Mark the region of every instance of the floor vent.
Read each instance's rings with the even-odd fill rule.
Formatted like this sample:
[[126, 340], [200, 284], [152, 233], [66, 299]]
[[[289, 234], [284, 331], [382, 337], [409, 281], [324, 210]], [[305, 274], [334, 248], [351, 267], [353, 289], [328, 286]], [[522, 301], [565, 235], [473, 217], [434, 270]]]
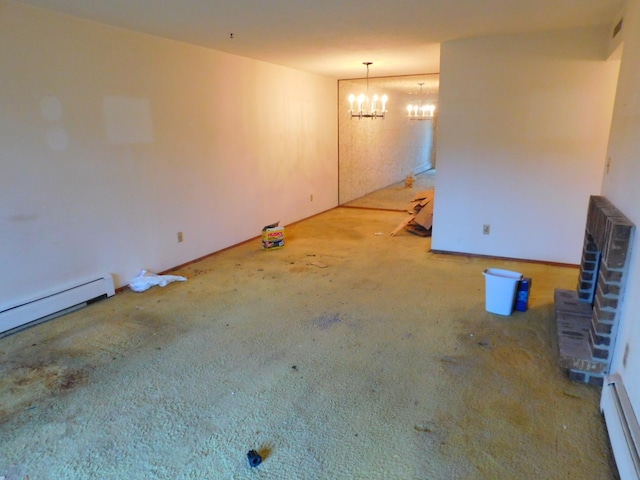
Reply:
[[113, 278], [109, 273], [99, 277], [95, 277], [68, 285], [30, 300], [6, 307], [0, 307], [0, 336], [6, 335], [23, 328], [55, 317], [82, 306], [96, 299], [113, 296], [115, 292]]
[[621, 480], [640, 480], [640, 457], [638, 448], [640, 444], [640, 427], [629, 399], [621, 375], [613, 374], [605, 377], [600, 407], [605, 419], [612, 448]]

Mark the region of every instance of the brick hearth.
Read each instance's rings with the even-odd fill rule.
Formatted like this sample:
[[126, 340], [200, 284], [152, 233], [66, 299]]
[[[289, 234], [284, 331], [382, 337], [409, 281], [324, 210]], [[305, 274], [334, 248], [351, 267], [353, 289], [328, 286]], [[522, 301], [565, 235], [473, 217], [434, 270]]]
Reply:
[[591, 195], [588, 210], [580, 272], [576, 291], [557, 289], [555, 293], [555, 304], [560, 366], [568, 370], [569, 376], [574, 380], [601, 386], [605, 375], [609, 373], [619, 318], [619, 309], [626, 281], [627, 261], [635, 226], [612, 204], [604, 197]]

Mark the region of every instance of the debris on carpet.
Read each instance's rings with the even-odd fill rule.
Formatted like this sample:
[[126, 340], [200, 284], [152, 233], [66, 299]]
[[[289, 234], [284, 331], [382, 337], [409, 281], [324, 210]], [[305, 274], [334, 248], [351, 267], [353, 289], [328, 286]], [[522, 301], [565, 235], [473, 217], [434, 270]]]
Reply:
[[389, 235], [394, 236], [403, 228], [413, 234], [423, 237], [431, 237], [433, 218], [434, 190], [425, 190], [416, 195], [407, 209], [409, 216], [402, 221]]
[[248, 461], [251, 468], [256, 467], [260, 465], [262, 461], [262, 458], [260, 454], [255, 450], [250, 450], [247, 455]]

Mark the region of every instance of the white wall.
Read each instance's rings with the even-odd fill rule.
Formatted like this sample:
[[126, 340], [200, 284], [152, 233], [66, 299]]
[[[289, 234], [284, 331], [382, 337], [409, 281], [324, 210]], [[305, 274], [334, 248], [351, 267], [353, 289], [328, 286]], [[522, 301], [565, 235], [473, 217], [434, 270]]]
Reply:
[[605, 173], [602, 188], [602, 194], [618, 207], [636, 226], [636, 231], [633, 245], [627, 286], [621, 310], [620, 324], [611, 371], [621, 373], [627, 390], [638, 416], [640, 412], [640, 383], [638, 379], [640, 375], [640, 326], [638, 319], [640, 312], [640, 235], [637, 230], [640, 225], [640, 133], [640, 0], [630, 0], [624, 20], [624, 47], [621, 64], [619, 83], [615, 103], [608, 154], [611, 159], [608, 173]]
[[[263, 225], [280, 219], [284, 225], [337, 206], [337, 121], [336, 80], [239, 57], [0, 1], [0, 294], [0, 308], [32, 296], [51, 287], [101, 272], [115, 273], [118, 287], [143, 268], [159, 272], [259, 235]], [[177, 243], [177, 231], [184, 232], [184, 243]]]
[[[578, 264], [580, 260], [589, 194], [599, 194], [600, 189], [619, 62], [605, 60], [609, 29], [586, 29], [521, 35], [484, 37], [443, 43], [441, 51], [441, 79], [437, 158], [438, 164], [432, 248], [438, 250]], [[482, 224], [490, 224], [491, 235], [482, 235]]]

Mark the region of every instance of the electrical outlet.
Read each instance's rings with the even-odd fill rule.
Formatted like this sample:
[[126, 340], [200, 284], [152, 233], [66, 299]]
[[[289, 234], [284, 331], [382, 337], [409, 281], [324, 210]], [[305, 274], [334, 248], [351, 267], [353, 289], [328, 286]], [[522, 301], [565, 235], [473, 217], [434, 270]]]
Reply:
[[484, 224], [483, 227], [482, 231], [484, 235], [489, 235], [490, 233], [490, 225], [488, 224]]
[[179, 243], [182, 242], [183, 242], [183, 232], [178, 232], [177, 235], [177, 239]]

